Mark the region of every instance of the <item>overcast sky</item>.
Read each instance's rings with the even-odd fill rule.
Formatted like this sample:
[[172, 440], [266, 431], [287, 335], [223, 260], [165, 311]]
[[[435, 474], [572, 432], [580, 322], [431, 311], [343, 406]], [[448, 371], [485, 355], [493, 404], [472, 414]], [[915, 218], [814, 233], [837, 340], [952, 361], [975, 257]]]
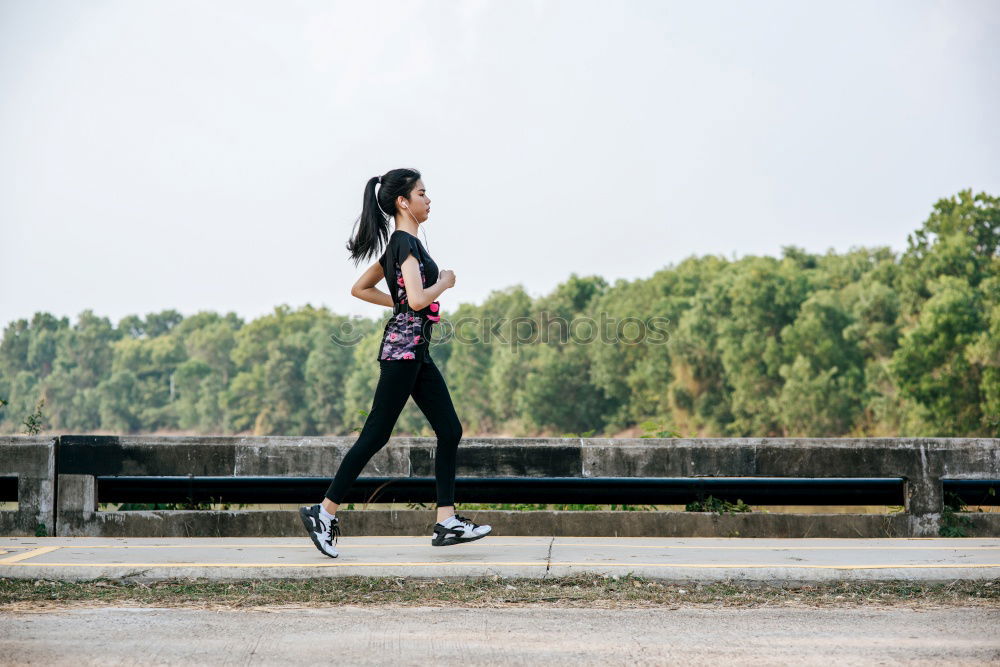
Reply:
[[350, 263], [344, 246], [360, 209], [366, 179], [400, 166], [420, 169], [433, 206], [420, 235], [440, 267], [456, 271], [457, 285], [442, 296], [443, 311], [519, 283], [536, 297], [576, 274], [638, 279], [691, 255], [778, 255], [785, 244], [819, 252], [885, 244], [900, 252], [937, 200], [965, 188], [1000, 193], [1000, 2], [856, 2], [474, 1], [329, 2], [0, 0], [0, 325], [44, 310], [73, 320], [86, 307], [113, 319], [167, 309], [233, 311], [250, 320], [280, 304], [326, 306], [339, 313], [381, 317], [387, 310], [349, 296], [350, 287], [365, 267]]

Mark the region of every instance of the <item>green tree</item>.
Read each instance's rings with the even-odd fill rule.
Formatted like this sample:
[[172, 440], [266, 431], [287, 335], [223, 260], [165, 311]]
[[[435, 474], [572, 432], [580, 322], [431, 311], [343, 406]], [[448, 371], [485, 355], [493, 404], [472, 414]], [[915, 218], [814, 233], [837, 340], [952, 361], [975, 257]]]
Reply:
[[919, 229], [907, 237], [908, 247], [901, 259], [901, 272], [900, 289], [905, 312], [911, 323], [916, 319], [925, 301], [931, 298], [933, 281], [942, 276], [951, 276], [976, 289], [984, 279], [998, 275], [1000, 267], [1000, 199], [981, 192], [975, 195], [967, 188], [954, 197], [938, 199], [931, 214]]
[[81, 433], [101, 428], [99, 383], [110, 375], [113, 356], [113, 344], [122, 337], [107, 317], [97, 317], [90, 309], [80, 313], [75, 324], [61, 329], [57, 344], [52, 373], [41, 382], [41, 391], [49, 407], [53, 428]]
[[784, 357], [795, 361], [781, 365], [779, 372], [784, 382], [775, 402], [776, 410], [783, 425], [785, 436], [838, 436], [847, 434], [861, 414], [864, 379], [863, 356], [857, 344], [845, 338], [844, 332], [852, 322], [840, 291], [828, 290], [815, 291], [802, 305], [796, 320], [782, 330], [781, 339]]
[[922, 405], [928, 412], [929, 421], [920, 435], [955, 436], [977, 434], [982, 425], [982, 368], [969, 360], [967, 349], [975, 343], [984, 327], [981, 297], [962, 277], [942, 276], [930, 284], [931, 298], [924, 304], [916, 327], [906, 333], [893, 356], [891, 368], [898, 384], [904, 393]]
[[908, 237], [908, 247], [901, 260], [900, 290], [903, 309], [904, 335], [893, 357], [890, 369], [902, 395], [919, 406], [919, 434], [948, 435], [975, 435], [995, 432], [995, 401], [997, 376], [990, 352], [989, 338], [996, 280], [1000, 273], [1000, 198], [964, 190], [956, 196], [938, 201], [921, 228]]
[[524, 390], [519, 396], [520, 408], [529, 422], [541, 429], [552, 429], [558, 432], [579, 432], [602, 429], [609, 412], [613, 409], [613, 402], [606, 397], [603, 392], [589, 381], [589, 360], [586, 348], [578, 345], [568, 344], [563, 346], [547, 345], [539, 346]]

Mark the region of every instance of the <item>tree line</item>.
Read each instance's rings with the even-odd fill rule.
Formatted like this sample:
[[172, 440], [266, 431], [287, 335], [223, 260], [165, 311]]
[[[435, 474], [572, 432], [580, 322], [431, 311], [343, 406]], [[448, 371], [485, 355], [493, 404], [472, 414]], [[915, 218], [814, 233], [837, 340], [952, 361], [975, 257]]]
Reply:
[[[548, 295], [532, 299], [521, 285], [494, 291], [482, 304], [459, 304], [442, 322], [497, 322], [493, 339], [437, 341], [443, 329], [437, 324], [430, 353], [446, 377], [466, 434], [547, 435], [611, 435], [638, 426], [659, 434], [711, 437], [838, 436], [1000, 436], [1000, 198], [965, 190], [939, 201], [899, 255], [887, 247], [812, 254], [794, 246], [782, 247], [781, 257], [692, 256], [645, 279], [609, 283], [601, 277], [572, 275]], [[377, 351], [385, 319], [350, 318], [310, 305], [294, 310], [285, 305], [248, 323], [234, 313], [200, 312], [186, 318], [175, 310], [125, 317], [116, 324], [86, 309], [75, 322], [43, 312], [7, 324], [0, 342], [0, 433], [22, 433], [29, 426], [65, 433], [184, 432], [206, 434], [346, 435], [358, 432], [370, 407], [378, 374]], [[602, 322], [667, 322], [665, 340], [646, 335], [582, 342], [569, 336], [537, 337], [549, 320]], [[433, 435], [412, 400], [401, 415], [395, 434]], [[360, 341], [349, 345], [334, 340], [351, 329]]]

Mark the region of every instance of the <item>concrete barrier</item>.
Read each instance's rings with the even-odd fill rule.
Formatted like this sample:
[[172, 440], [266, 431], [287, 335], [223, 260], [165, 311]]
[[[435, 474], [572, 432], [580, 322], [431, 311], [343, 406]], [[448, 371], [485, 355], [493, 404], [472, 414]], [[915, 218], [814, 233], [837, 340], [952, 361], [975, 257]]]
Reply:
[[[805, 514], [662, 512], [476, 512], [476, 522], [490, 524], [506, 534], [532, 535], [727, 536], [766, 537], [887, 537], [937, 536], [943, 515], [942, 479], [1000, 479], [1000, 440], [952, 438], [874, 438], [616, 439], [484, 438], [466, 437], [458, 448], [459, 477], [796, 477], [803, 478], [900, 477], [904, 479], [904, 512], [895, 514]], [[355, 437], [183, 437], [63, 435], [57, 438], [56, 475], [56, 533], [61, 536], [234, 536], [295, 535], [302, 531], [294, 511], [98, 511], [97, 476], [178, 476], [331, 477]], [[367, 477], [433, 477], [435, 438], [393, 438], [360, 473]], [[434, 513], [420, 510], [343, 512], [344, 535], [429, 535]], [[1000, 513], [969, 514], [968, 536], [1000, 536]], [[46, 504], [26, 497], [36, 515]], [[0, 476], [12, 467], [4, 456]]]
[[56, 534], [54, 511], [55, 487], [55, 455], [57, 436], [35, 436], [17, 437], [1, 436], [0, 441], [0, 477], [16, 477], [18, 510], [14, 511], [0, 511], [0, 535], [11, 536], [51, 536]]

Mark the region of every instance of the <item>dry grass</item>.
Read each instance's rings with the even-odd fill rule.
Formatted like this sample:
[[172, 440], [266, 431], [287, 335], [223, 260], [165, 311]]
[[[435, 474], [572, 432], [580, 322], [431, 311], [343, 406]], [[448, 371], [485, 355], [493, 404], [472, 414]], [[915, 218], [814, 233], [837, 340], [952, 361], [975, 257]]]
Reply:
[[527, 579], [498, 577], [443, 579], [377, 577], [337, 577], [310, 579], [233, 580], [179, 579], [154, 582], [102, 579], [77, 582], [42, 580], [0, 579], [0, 612], [46, 611], [81, 606], [143, 606], [212, 609], [261, 609], [371, 605], [498, 607], [531, 605], [615, 608], [700, 606], [747, 607], [780, 606], [839, 607], [880, 606], [1000, 607], [1000, 579], [980, 581], [957, 580], [947, 583], [933, 584], [898, 581], [860, 582], [835, 582], [810, 585], [775, 585], [744, 582], [672, 582], [629, 576], [583, 575], [548, 579]]

